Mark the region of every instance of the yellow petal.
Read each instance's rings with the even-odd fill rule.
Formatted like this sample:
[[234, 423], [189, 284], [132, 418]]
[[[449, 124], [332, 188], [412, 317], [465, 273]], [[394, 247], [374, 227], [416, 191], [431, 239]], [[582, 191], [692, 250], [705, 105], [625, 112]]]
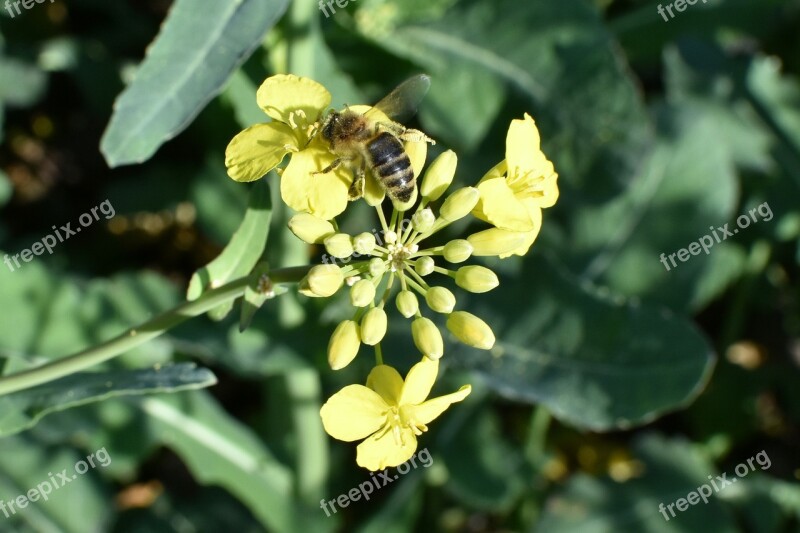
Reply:
[[305, 126], [317, 121], [323, 110], [328, 107], [331, 101], [331, 96], [325, 87], [313, 80], [289, 74], [281, 74], [267, 78], [257, 91], [257, 101], [260, 108], [268, 115], [275, 120], [297, 127]]
[[239, 182], [251, 182], [261, 178], [280, 163], [288, 152], [297, 150], [296, 140], [290, 128], [280, 123], [267, 123], [252, 126], [237, 134], [230, 142], [226, 149], [225, 163], [230, 177]]
[[438, 374], [439, 365], [438, 360], [434, 360], [424, 357], [421, 362], [414, 365], [408, 373], [401, 392], [399, 405], [412, 405], [421, 404], [429, 395]]
[[322, 406], [320, 413], [324, 427], [327, 433], [334, 438], [348, 442], [363, 439], [382, 428], [386, 420], [386, 413], [389, 407], [383, 399], [376, 392], [362, 385], [351, 385], [345, 387], [334, 395]]
[[487, 172], [482, 178], [479, 183], [495, 178], [504, 177], [507, 173], [508, 168], [507, 161], [503, 160]]
[[489, 179], [478, 184], [477, 188], [480, 192], [480, 198], [472, 214], [480, 219], [490, 223], [499, 228], [514, 231], [529, 231], [533, 229], [534, 225], [526, 208], [508, 185], [504, 177]]
[[[416, 450], [417, 446], [417, 440], [412, 430], [406, 426], [398, 430], [400, 435], [395, 435], [394, 431], [379, 432], [369, 437], [357, 447], [357, 464], [372, 471], [377, 471], [400, 465], [410, 459]], [[399, 437], [400, 442], [396, 441]]]
[[350, 171], [342, 165], [334, 171], [323, 174], [311, 174], [325, 168], [335, 159], [334, 155], [321, 147], [314, 141], [308, 148], [293, 155], [281, 178], [281, 195], [285, 203], [297, 211], [308, 212], [321, 219], [330, 220], [344, 211], [347, 205], [348, 191], [352, 177]]
[[526, 113], [523, 119], [519, 120], [512, 120], [507, 134], [506, 145], [506, 158], [508, 166], [508, 175], [512, 175], [520, 173], [524, 173], [536, 167], [539, 160], [537, 156], [541, 153], [540, 148], [540, 138], [538, 130], [532, 117]]
[[471, 391], [471, 385], [463, 385], [457, 392], [435, 398], [413, 407], [407, 407], [410, 416], [412, 416], [415, 422], [423, 424], [428, 424], [440, 415], [452, 404], [461, 401], [469, 395]]
[[537, 204], [536, 199], [529, 198], [525, 198], [521, 200], [528, 210], [535, 226], [531, 231], [524, 233], [524, 239], [518, 247], [510, 252], [501, 254], [498, 256], [501, 258], [505, 258], [513, 255], [524, 256], [537, 237], [541, 228], [542, 222], [542, 213], [541, 209]]
[[367, 173], [365, 184], [364, 198], [368, 205], [372, 206], [376, 206], [381, 204], [385, 198], [385, 189], [380, 184], [371, 171]]
[[403, 380], [397, 370], [390, 366], [386, 365], [378, 365], [372, 369], [367, 380], [367, 386], [379, 394], [388, 405], [393, 406], [399, 405], [399, 401], [403, 384]]

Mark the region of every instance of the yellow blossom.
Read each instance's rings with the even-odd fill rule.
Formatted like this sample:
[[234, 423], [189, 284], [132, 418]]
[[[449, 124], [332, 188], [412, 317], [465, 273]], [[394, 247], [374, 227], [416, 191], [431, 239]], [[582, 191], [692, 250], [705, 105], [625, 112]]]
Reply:
[[427, 400], [438, 373], [438, 361], [424, 358], [421, 362], [413, 366], [404, 381], [397, 370], [387, 365], [379, 365], [373, 368], [367, 380], [367, 386], [349, 385], [332, 396], [322, 407], [320, 413], [326, 432], [334, 438], [349, 442], [365, 439], [357, 448], [357, 464], [372, 471], [398, 466], [411, 458], [417, 447], [417, 436], [428, 430], [427, 424], [434, 420], [453, 403], [461, 401], [471, 392], [471, 387], [467, 384], [454, 393]]
[[480, 192], [480, 199], [473, 212], [476, 217], [492, 224], [500, 229], [519, 233], [524, 236], [520, 245], [511, 251], [500, 255], [500, 257], [525, 254], [538, 235], [542, 218], [541, 209], [553, 206], [558, 198], [557, 174], [552, 164], [541, 150], [539, 133], [534, 120], [526, 113], [522, 120], [513, 120], [508, 130], [506, 142], [506, 159], [486, 174], [477, 187]]

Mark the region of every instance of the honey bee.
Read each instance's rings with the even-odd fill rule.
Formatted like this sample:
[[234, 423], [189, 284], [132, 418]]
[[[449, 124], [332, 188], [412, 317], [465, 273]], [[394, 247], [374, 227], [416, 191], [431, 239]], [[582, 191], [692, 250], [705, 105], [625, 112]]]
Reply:
[[[416, 182], [409, 157], [404, 148], [403, 141], [436, 143], [421, 131], [407, 128], [394, 120], [403, 121], [412, 116], [430, 86], [430, 77], [426, 75], [417, 75], [406, 80], [363, 115], [347, 108], [341, 112], [331, 111], [321, 125], [320, 132], [324, 140], [328, 142], [330, 149], [338, 157], [329, 166], [315, 174], [331, 172], [343, 163], [354, 171], [354, 179], [349, 191], [349, 200], [356, 200], [364, 195], [366, 168], [370, 170], [372, 175], [385, 191], [397, 209], [403, 211], [408, 209], [415, 203], [417, 196]], [[389, 122], [373, 119], [376, 110], [382, 112], [389, 118]]]

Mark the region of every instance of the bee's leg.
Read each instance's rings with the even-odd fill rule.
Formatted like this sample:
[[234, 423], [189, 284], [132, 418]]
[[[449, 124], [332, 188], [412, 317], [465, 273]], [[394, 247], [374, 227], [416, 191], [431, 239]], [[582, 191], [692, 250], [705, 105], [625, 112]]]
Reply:
[[340, 166], [343, 162], [343, 158], [337, 158], [327, 167], [320, 171], [316, 171], [312, 172], [312, 175], [321, 174], [325, 174], [331, 172]]
[[361, 165], [354, 171], [354, 179], [348, 191], [348, 198], [351, 202], [363, 197], [365, 186], [365, 167], [366, 163], [362, 160]]
[[398, 136], [402, 141], [419, 142], [427, 142], [433, 145], [437, 143], [432, 139], [419, 130], [413, 129], [406, 129]]

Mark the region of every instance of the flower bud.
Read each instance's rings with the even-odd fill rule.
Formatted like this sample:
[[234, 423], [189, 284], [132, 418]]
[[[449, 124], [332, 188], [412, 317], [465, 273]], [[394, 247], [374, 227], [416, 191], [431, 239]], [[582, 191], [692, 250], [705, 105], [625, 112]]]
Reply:
[[346, 258], [353, 254], [353, 243], [350, 235], [342, 233], [337, 233], [324, 239], [324, 244], [326, 249], [331, 256], [338, 258]]
[[440, 313], [451, 313], [456, 303], [455, 297], [451, 291], [443, 287], [431, 287], [426, 293], [425, 297], [427, 305], [434, 311]]
[[434, 271], [435, 265], [433, 258], [429, 256], [425, 256], [418, 258], [415, 262], [415, 271], [421, 276], [426, 276], [430, 274]]
[[386, 266], [384, 260], [376, 257], [369, 260], [369, 272], [371, 276], [376, 278], [381, 276], [386, 270]]
[[517, 232], [495, 228], [492, 228], [470, 235], [467, 240], [474, 247], [473, 256], [497, 256], [511, 253], [524, 244], [527, 237], [527, 232]]
[[366, 279], [362, 279], [354, 283], [350, 291], [350, 299], [353, 306], [358, 307], [364, 307], [373, 302], [376, 293], [375, 286], [371, 280]]
[[427, 357], [435, 360], [442, 357], [444, 348], [441, 334], [434, 322], [427, 318], [423, 317], [419, 317], [412, 322], [412, 335], [415, 346]]
[[396, 232], [392, 230], [389, 230], [384, 232], [384, 239], [387, 244], [393, 244], [397, 242], [398, 236]]
[[351, 320], [345, 320], [340, 323], [334, 331], [330, 339], [328, 349], [328, 358], [330, 366], [334, 370], [338, 370], [347, 366], [355, 357], [359, 349], [360, 343], [359, 327], [357, 323]]
[[301, 213], [292, 217], [288, 222], [288, 226], [291, 232], [305, 242], [311, 244], [317, 244], [321, 243], [328, 237], [335, 233], [335, 229], [331, 223], [307, 213]]
[[398, 293], [395, 301], [398, 310], [405, 318], [409, 318], [416, 314], [419, 307], [418, 300], [415, 294], [408, 290], [403, 290]]
[[482, 266], [471, 265], [459, 268], [456, 274], [455, 281], [458, 286], [472, 293], [485, 293], [495, 288], [499, 285], [499, 281], [495, 273], [489, 269]]
[[473, 252], [473, 247], [466, 239], [457, 239], [449, 242], [444, 246], [443, 255], [446, 260], [451, 263], [461, 263], [469, 259]]
[[336, 293], [343, 283], [344, 279], [341, 269], [335, 265], [317, 265], [311, 269], [307, 275], [300, 283], [299, 289], [301, 293], [311, 297], [329, 297]]
[[370, 255], [376, 246], [376, 240], [374, 235], [368, 232], [364, 232], [354, 237], [353, 242], [353, 247], [356, 252], [362, 255]]
[[464, 217], [470, 213], [477, 204], [480, 197], [480, 193], [478, 189], [473, 187], [464, 187], [451, 194], [445, 201], [440, 209], [440, 217], [448, 222], [454, 222]]
[[412, 215], [412, 223], [414, 230], [420, 233], [425, 233], [431, 230], [436, 220], [435, 216], [430, 208], [426, 208]]
[[464, 311], [455, 311], [448, 316], [447, 323], [448, 330], [460, 341], [465, 344], [477, 348], [487, 350], [492, 348], [495, 342], [495, 337], [491, 329], [484, 321], [472, 314]]
[[451, 184], [455, 173], [457, 162], [457, 156], [452, 150], [448, 150], [436, 158], [429, 166], [421, 182], [420, 189], [421, 195], [431, 201], [437, 200]]
[[380, 342], [384, 337], [386, 333], [388, 320], [387, 315], [383, 308], [376, 307], [369, 310], [364, 316], [361, 322], [361, 331], [362, 343], [373, 346]]

